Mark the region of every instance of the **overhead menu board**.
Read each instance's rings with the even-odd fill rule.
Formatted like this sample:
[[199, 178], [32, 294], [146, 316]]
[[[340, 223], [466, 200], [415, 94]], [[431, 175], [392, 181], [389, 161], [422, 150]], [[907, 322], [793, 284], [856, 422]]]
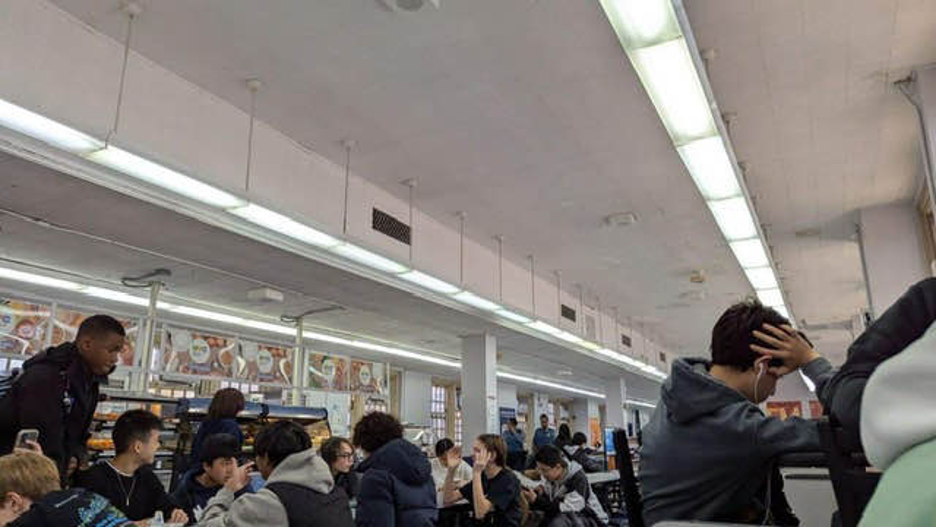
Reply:
[[352, 359], [350, 363], [351, 367], [350, 374], [350, 391], [355, 392], [374, 394], [383, 394], [388, 393], [387, 369], [385, 363], [378, 363], [367, 361]]
[[310, 388], [316, 389], [340, 391], [345, 391], [349, 390], [350, 360], [346, 357], [325, 354], [309, 353], [309, 384]]
[[278, 384], [289, 384], [292, 376], [292, 349], [284, 347], [264, 344], [250, 341], [241, 341], [241, 360], [238, 367], [237, 378], [252, 382]]
[[[52, 324], [52, 336], [51, 345], [55, 346], [75, 339], [79, 327], [83, 321], [94, 314], [80, 311], [56, 308]], [[120, 355], [120, 366], [134, 366], [137, 341], [140, 329], [139, 320], [119, 318], [116, 319], [122, 324], [126, 332], [126, 339]]]
[[40, 352], [44, 347], [51, 316], [51, 305], [37, 304], [5, 298], [0, 298], [0, 353], [30, 355]]
[[164, 372], [181, 374], [213, 376], [230, 378], [234, 376], [238, 353], [237, 347], [238, 343], [234, 338], [214, 335], [182, 329], [166, 327], [161, 342], [161, 368]]

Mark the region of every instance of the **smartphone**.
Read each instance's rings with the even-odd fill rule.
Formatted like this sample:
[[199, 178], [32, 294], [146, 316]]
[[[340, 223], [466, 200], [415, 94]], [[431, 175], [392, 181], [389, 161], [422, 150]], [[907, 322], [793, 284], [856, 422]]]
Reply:
[[15, 442], [15, 447], [28, 449], [31, 447], [26, 443], [30, 441], [34, 442], [38, 442], [39, 436], [39, 431], [36, 429], [21, 429], [17, 434]]

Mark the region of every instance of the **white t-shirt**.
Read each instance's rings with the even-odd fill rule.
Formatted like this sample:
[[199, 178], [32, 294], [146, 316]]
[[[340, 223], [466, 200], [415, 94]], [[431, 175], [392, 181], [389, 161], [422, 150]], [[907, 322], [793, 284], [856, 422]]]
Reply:
[[[444, 487], [448, 469], [442, 464], [439, 458], [431, 459], [432, 474], [437, 491]], [[454, 477], [455, 482], [462, 482], [471, 481], [473, 474], [473, 469], [463, 459], [456, 470]]]

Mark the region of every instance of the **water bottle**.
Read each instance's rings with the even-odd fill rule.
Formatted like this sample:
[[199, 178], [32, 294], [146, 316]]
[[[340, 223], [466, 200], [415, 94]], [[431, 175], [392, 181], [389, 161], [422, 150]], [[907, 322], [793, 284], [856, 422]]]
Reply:
[[165, 525], [163, 513], [162, 511], [156, 511], [151, 523], [151, 526], [163, 526]]

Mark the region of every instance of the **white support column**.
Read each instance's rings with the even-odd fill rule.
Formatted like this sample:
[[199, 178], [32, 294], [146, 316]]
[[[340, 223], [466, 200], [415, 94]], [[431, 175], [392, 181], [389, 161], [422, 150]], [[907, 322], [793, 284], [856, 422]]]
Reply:
[[493, 335], [484, 334], [464, 337], [461, 342], [463, 347], [461, 377], [462, 399], [462, 419], [463, 445], [470, 446], [477, 435], [487, 433], [498, 433], [498, 402], [496, 376], [496, 339]]
[[923, 249], [920, 243], [920, 233], [916, 208], [910, 203], [869, 208], [860, 210], [860, 242], [871, 307], [872, 316], [878, 317], [912, 285], [928, 276]]
[[626, 396], [626, 384], [624, 378], [620, 377], [605, 380], [606, 427], [621, 428], [626, 428], [625, 408]]
[[574, 416], [573, 425], [573, 434], [577, 432], [582, 432], [589, 440], [589, 445], [594, 440], [591, 436], [590, 425], [591, 418], [599, 418], [599, 401], [592, 399], [584, 398], [578, 399], [574, 399], [572, 412]]
[[430, 426], [432, 378], [430, 374], [407, 370], [402, 373], [402, 382], [400, 418], [402, 422], [422, 426]]

